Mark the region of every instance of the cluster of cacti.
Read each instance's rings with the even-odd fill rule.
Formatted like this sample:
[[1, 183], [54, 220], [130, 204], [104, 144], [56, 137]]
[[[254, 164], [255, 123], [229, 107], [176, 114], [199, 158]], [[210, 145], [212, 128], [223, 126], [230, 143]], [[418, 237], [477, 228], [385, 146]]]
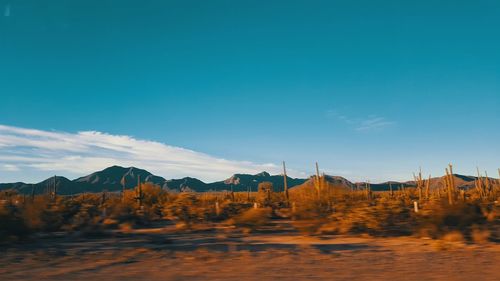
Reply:
[[[478, 193], [480, 198], [484, 200], [489, 198], [494, 199], [497, 190], [499, 190], [500, 184], [500, 178], [499, 181], [498, 179], [496, 184], [489, 178], [487, 173], [485, 170], [485, 178], [480, 172], [478, 167], [477, 170], [477, 177], [475, 181], [475, 188]], [[499, 177], [500, 175], [500, 168], [499, 170]]]
[[429, 177], [426, 181], [422, 176], [422, 172], [420, 168], [419, 171], [418, 175], [413, 174], [414, 179], [418, 193], [418, 198], [420, 202], [425, 198], [425, 200], [429, 200], [430, 198], [430, 184], [431, 178], [430, 174]]

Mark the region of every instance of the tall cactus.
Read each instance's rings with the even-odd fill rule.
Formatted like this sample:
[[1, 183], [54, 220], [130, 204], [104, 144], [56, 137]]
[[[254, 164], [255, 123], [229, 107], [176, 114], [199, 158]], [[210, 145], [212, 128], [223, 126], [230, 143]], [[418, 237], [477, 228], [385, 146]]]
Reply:
[[430, 189], [431, 175], [429, 175], [429, 177], [427, 181], [426, 180], [426, 185], [425, 194], [426, 200], [429, 200], [430, 198]]
[[35, 185], [33, 184], [31, 184], [31, 200], [33, 203], [35, 196]]
[[497, 190], [500, 190], [500, 167], [498, 170], [499, 178], [497, 182], [498, 183], [497, 186]]
[[492, 188], [490, 184], [490, 180], [486, 171], [485, 172], [485, 182], [484, 180], [485, 186], [485, 190], [487, 191], [488, 195], [488, 197], [490, 197], [492, 193]]
[[316, 168], [315, 185], [316, 191], [318, 198], [318, 200], [321, 196], [322, 185], [321, 176], [320, 176], [318, 163], [316, 162], [315, 164]]
[[235, 197], [233, 185], [232, 183], [230, 186], [230, 193], [231, 201], [233, 202], [235, 201]]
[[286, 204], [288, 207], [289, 203], [289, 195], [287, 182], [287, 178], [286, 165], [284, 160], [283, 162], [283, 172], [284, 188], [284, 192]]
[[123, 175], [121, 180], [120, 182], [122, 186], [122, 195], [121, 193], [122, 197], [122, 202], [126, 201], [125, 200], [125, 196], [126, 182], [125, 175]]
[[251, 186], [250, 184], [247, 188], [247, 201], [250, 202], [251, 196], [250, 197], [251, 191]]
[[445, 184], [448, 196], [448, 201], [449, 205], [453, 205], [454, 189], [454, 184], [452, 168], [451, 164], [448, 166], [450, 167], [445, 169], [446, 176], [445, 177]]
[[423, 193], [424, 181], [423, 181], [421, 169], [420, 170], [417, 177], [417, 175], [413, 174], [413, 175], [416, 185], [417, 190], [418, 192], [419, 202], [422, 201]]
[[55, 174], [53, 179], [52, 196], [52, 200], [55, 201], [56, 201], [57, 195], [57, 178]]
[[140, 178], [140, 175], [138, 175], [138, 184], [136, 192], [136, 200], [138, 201], [139, 205], [139, 206], [142, 210], [143, 204], [143, 198], [144, 198], [142, 190], [142, 186]]

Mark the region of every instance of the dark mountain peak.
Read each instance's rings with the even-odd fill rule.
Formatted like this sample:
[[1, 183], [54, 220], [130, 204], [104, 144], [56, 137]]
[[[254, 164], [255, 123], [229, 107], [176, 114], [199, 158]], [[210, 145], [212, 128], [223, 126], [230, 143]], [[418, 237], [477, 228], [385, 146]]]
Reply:
[[127, 170], [134, 167], [130, 167], [128, 168], [116, 165], [114, 165], [109, 167], [108, 167], [100, 171], [101, 172], [120, 172], [124, 170]]
[[[270, 182], [274, 185], [274, 190], [278, 191], [282, 191], [284, 187], [284, 183], [283, 176], [279, 175], [271, 175], [265, 171], [254, 175], [248, 174], [235, 174], [229, 178], [223, 181], [208, 184], [210, 190], [229, 190], [231, 185], [234, 191], [246, 191], [247, 189], [256, 190], [259, 184], [263, 182]], [[290, 187], [301, 184], [306, 181], [303, 179], [296, 179], [288, 177], [287, 178], [288, 187]]]
[[267, 180], [272, 177], [269, 173], [268, 173], [264, 171], [254, 175], [248, 174], [235, 174], [229, 178], [223, 181], [226, 184], [231, 185], [237, 185], [244, 184], [246, 185], [251, 182], [260, 182], [266, 180]]
[[106, 189], [110, 191], [121, 190], [124, 184], [126, 189], [135, 187], [140, 179], [140, 182], [150, 182], [157, 185], [163, 186], [165, 179], [161, 177], [156, 176], [145, 170], [134, 167], [123, 167], [115, 165], [94, 173], [74, 180], [75, 183], [81, 184], [83, 189]]
[[[343, 177], [339, 176], [323, 175], [322, 179], [324, 179], [324, 184], [329, 187], [336, 188], [350, 189], [356, 186], [354, 184], [348, 180]], [[305, 179], [302, 183], [298, 182], [298, 184], [294, 187], [292, 189], [293, 192], [306, 189], [311, 189], [315, 188], [316, 184], [316, 176], [312, 175], [306, 182]]]
[[391, 184], [392, 185], [396, 185], [401, 184], [401, 182], [395, 181], [386, 181], [388, 182], [384, 182], [380, 184], [386, 184], [387, 185]]
[[148, 171], [143, 169], [141, 169], [134, 167], [125, 168], [127, 169], [125, 175], [136, 176], [141, 175], [139, 176], [144, 177], [152, 175], [153, 174]]
[[182, 181], [187, 182], [199, 182], [203, 183], [204, 182], [196, 178], [190, 177], [183, 177], [185, 178], [176, 179], [172, 179], [166, 180], [167, 183], [172, 182]]
[[185, 178], [178, 179], [174, 179], [166, 180], [162, 186], [164, 188], [169, 189], [167, 190], [182, 191], [195, 191], [200, 192], [207, 191], [207, 184], [200, 180], [195, 178], [189, 177], [183, 177]]
[[[328, 184], [342, 186], [348, 187], [352, 187], [356, 184], [354, 184], [352, 182], [341, 176], [323, 175], [325, 180]], [[314, 180], [315, 176], [312, 176], [310, 180]]]
[[[100, 171], [95, 172], [89, 175], [97, 175], [105, 177], [111, 177], [124, 176], [128, 175], [133, 176], [137, 175], [146, 176], [151, 175], [151, 173], [143, 169], [138, 168], [134, 167], [124, 167], [115, 165], [104, 169]], [[84, 178], [86, 177], [81, 177]]]
[[223, 181], [225, 185], [239, 185], [241, 181], [241, 178], [242, 174], [236, 174]]
[[458, 174], [453, 174], [454, 177], [464, 181], [466, 182], [470, 182], [476, 180], [477, 178], [473, 176], [469, 176]]
[[326, 180], [335, 181], [348, 181], [347, 179], [341, 176], [325, 175], [324, 176]]
[[261, 172], [255, 175], [257, 177], [269, 177], [271, 176], [268, 172], [264, 171], [262, 172]]
[[52, 176], [38, 183], [38, 185], [44, 185], [53, 184], [55, 179], [56, 184], [64, 184], [69, 183], [72, 181], [67, 178], [62, 176]]

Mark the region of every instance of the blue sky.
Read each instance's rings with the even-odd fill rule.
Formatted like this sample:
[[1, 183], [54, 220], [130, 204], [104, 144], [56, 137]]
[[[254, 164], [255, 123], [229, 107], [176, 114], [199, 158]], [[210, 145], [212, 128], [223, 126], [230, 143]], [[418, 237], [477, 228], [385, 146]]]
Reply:
[[[324, 172], [357, 180], [409, 179], [420, 165], [426, 174], [441, 175], [449, 162], [454, 163], [457, 172], [472, 174], [477, 166], [493, 175], [500, 166], [500, 129], [500, 1], [328, 1], [21, 1], [0, 1], [0, 124], [8, 127], [0, 128], [0, 181], [36, 181], [55, 173], [74, 177], [110, 163], [144, 165], [165, 177], [198, 176], [206, 180], [222, 179], [239, 170], [250, 172], [265, 168], [277, 173], [283, 159], [297, 176], [311, 174], [316, 160]], [[68, 135], [81, 146], [81, 132], [90, 132], [132, 137], [136, 146], [155, 142], [205, 155], [195, 157], [197, 165], [156, 167], [153, 155], [140, 161], [133, 155], [117, 157], [115, 149], [103, 156], [86, 136], [86, 150], [57, 150], [57, 146], [43, 146], [29, 141], [51, 131], [51, 144]], [[91, 164], [67, 169], [67, 162], [55, 162], [51, 158], [91, 157]], [[212, 162], [222, 159], [229, 162], [211, 172]], [[179, 159], [175, 149], [158, 157]], [[27, 134], [21, 128], [39, 130]]]

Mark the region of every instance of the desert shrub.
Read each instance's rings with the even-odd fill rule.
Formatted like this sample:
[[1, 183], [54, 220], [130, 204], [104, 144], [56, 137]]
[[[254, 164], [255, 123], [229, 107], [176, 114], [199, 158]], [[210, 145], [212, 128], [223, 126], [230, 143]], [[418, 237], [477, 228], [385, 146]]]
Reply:
[[117, 224], [126, 223], [132, 226], [137, 225], [149, 225], [153, 221], [161, 219], [163, 216], [163, 205], [158, 204], [142, 206], [142, 209], [135, 202], [131, 201], [126, 201], [116, 200], [112, 202], [105, 207], [108, 218], [116, 222], [116, 224], [110, 224], [107, 226], [116, 226]]
[[203, 220], [205, 216], [205, 210], [199, 206], [199, 201], [195, 194], [185, 192], [187, 193], [180, 193], [177, 197], [172, 203], [166, 204], [164, 211], [168, 217], [172, 219], [176, 219], [184, 223], [188, 228], [195, 222]]
[[60, 230], [64, 224], [64, 219], [62, 213], [59, 209], [57, 205], [49, 205], [47, 209], [42, 210], [40, 217], [42, 223], [41, 228], [42, 231], [48, 232], [52, 232]]
[[116, 202], [109, 207], [109, 217], [116, 220], [120, 222], [131, 222], [136, 220], [136, 218], [135, 207], [131, 204], [129, 204], [125, 202]]
[[282, 192], [274, 192], [274, 188], [272, 182], [263, 182], [258, 184], [258, 191], [256, 197], [256, 201], [260, 206], [265, 207], [272, 207], [273, 211], [277, 209], [286, 207], [285, 197]]
[[153, 206], [168, 201], [168, 193], [163, 190], [160, 186], [152, 184], [153, 183], [144, 183], [141, 185], [143, 195], [142, 202], [144, 206], [152, 207]]
[[59, 212], [61, 213], [64, 225], [71, 224], [72, 221], [74, 216], [81, 212], [82, 207], [82, 203], [78, 201], [70, 199], [66, 200], [62, 200], [58, 205]]
[[295, 205], [293, 217], [298, 220], [311, 219], [322, 219], [328, 217], [338, 206], [344, 202], [363, 202], [366, 198], [363, 192], [356, 192], [348, 193], [346, 189], [332, 184], [328, 184], [324, 183], [319, 191], [312, 185], [306, 188], [302, 188], [301, 190], [292, 190], [290, 194], [290, 202]]
[[475, 225], [476, 226], [473, 226], [471, 230], [470, 237], [471, 241], [475, 243], [480, 244], [488, 242], [491, 236], [491, 231], [488, 229], [484, 227], [479, 227]]
[[322, 227], [319, 231], [338, 233], [365, 233], [376, 236], [387, 236], [410, 235], [415, 224], [415, 219], [411, 209], [406, 206], [402, 201], [389, 201], [381, 199], [371, 203], [365, 203], [352, 206], [346, 206], [343, 208], [336, 208], [336, 211], [329, 218], [329, 223]]
[[271, 182], [262, 182], [258, 184], [257, 202], [263, 206], [269, 206], [272, 204], [273, 198], [272, 196], [274, 192], [273, 187], [273, 183]]
[[22, 238], [26, 237], [27, 235], [31, 233], [31, 229], [27, 226], [22, 216], [22, 214], [16, 206], [8, 205], [0, 205], [0, 241], [10, 240]]
[[85, 233], [92, 233], [97, 232], [102, 230], [102, 221], [101, 212], [97, 206], [88, 204], [83, 204], [76, 214], [72, 217], [70, 223], [64, 226], [65, 230], [77, 231], [81, 231]]
[[271, 216], [272, 210], [271, 208], [261, 208], [257, 209], [251, 208], [232, 218], [228, 222], [228, 224], [243, 228], [246, 231], [254, 231], [268, 223]]
[[251, 208], [252, 208], [253, 204], [251, 203], [240, 203], [228, 201], [227, 201], [220, 203], [221, 211], [221, 212], [218, 217], [215, 218], [218, 220], [223, 220], [231, 218], [236, 216], [242, 213]]
[[480, 205], [476, 203], [459, 203], [452, 205], [436, 203], [437, 204], [430, 204], [425, 212], [420, 216], [416, 231], [421, 234], [435, 238], [439, 238], [443, 237], [449, 233], [455, 233], [460, 232], [467, 240], [472, 240], [472, 230], [479, 231], [487, 229], [487, 219]]

